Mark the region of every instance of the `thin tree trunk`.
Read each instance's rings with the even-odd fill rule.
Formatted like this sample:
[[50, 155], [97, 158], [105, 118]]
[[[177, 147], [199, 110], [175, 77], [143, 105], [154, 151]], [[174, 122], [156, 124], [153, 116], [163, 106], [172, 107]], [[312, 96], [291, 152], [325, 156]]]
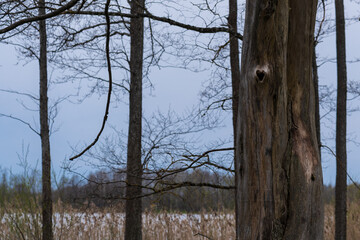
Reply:
[[[47, 67], [47, 44], [46, 21], [44, 20], [39, 21], [40, 45], [40, 57], [39, 61], [40, 73], [40, 131], [42, 154], [42, 230], [43, 240], [53, 240], [52, 225], [52, 204], [51, 181], [51, 169], [50, 146], [49, 132], [48, 117], [48, 96], [47, 94], [48, 90]], [[39, 15], [45, 15], [45, 0], [39, 0]]]
[[[234, 136], [234, 140], [236, 140], [235, 136], [238, 111], [239, 99], [239, 88], [240, 76], [239, 53], [239, 47], [238, 38], [230, 33], [229, 35], [230, 39], [230, 60], [231, 68], [232, 90], [232, 94], [233, 124]], [[237, 32], [237, 0], [229, 0], [229, 15], [228, 19], [230, 30]]]
[[[143, 51], [143, 41], [144, 35], [143, 31], [144, 25], [142, 16], [137, 18], [131, 18], [130, 29], [131, 40], [130, 71], [130, 101], [129, 106], [130, 110], [129, 117], [128, 147], [127, 152], [127, 173], [126, 204], [125, 238], [127, 240], [142, 240], [142, 201], [139, 197], [142, 192], [141, 184], [142, 184], [141, 144], [142, 124], [142, 85]], [[145, 2], [144, 0], [134, 0], [130, 2], [131, 4], [131, 14], [142, 13]]]
[[347, 195], [347, 176], [346, 172], [347, 168], [346, 134], [347, 117], [346, 116], [347, 90], [347, 81], [346, 58], [345, 24], [344, 13], [344, 7], [343, 0], [335, 0], [336, 22], [336, 36], [337, 58], [337, 80], [338, 84], [337, 93], [337, 104], [336, 127], [336, 152], [337, 158], [336, 165], [337, 167], [335, 193], [335, 240], [346, 240], [346, 213], [347, 205], [346, 207]]
[[[230, 61], [231, 67], [232, 89], [232, 105], [233, 123], [234, 145], [235, 149], [237, 145], [236, 140], [236, 130], [238, 113], [239, 97], [240, 68], [239, 61], [239, 45], [237, 37], [230, 33], [229, 35], [230, 41]], [[237, 16], [238, 18], [237, 9], [237, 0], [229, 0], [229, 11], [228, 22], [229, 26], [232, 31], [237, 32]], [[235, 202], [235, 210], [236, 222], [239, 223], [238, 215], [239, 217], [237, 202]], [[236, 151], [234, 151], [234, 156], [235, 168], [238, 169], [238, 165], [236, 159]], [[238, 180], [238, 176], [239, 175], [235, 174], [235, 182], [239, 181]], [[238, 233], [240, 229], [238, 229], [239, 224], [236, 224], [237, 230], [236, 232]], [[235, 191], [235, 198], [237, 198], [237, 191]]]
[[242, 48], [241, 75], [239, 97], [239, 124], [237, 128], [237, 160], [239, 164], [239, 174], [237, 199], [239, 208], [239, 228], [238, 239], [244, 240], [251, 239], [292, 239], [315, 240], [323, 238], [322, 172], [315, 123], [315, 96], [312, 75], [313, 39], [317, 1], [309, 0], [274, 0], [270, 1], [256, 0], [248, 0], [246, 6], [246, 14], [244, 38]]
[[316, 51], [316, 43], [314, 43], [313, 50], [312, 69], [313, 75], [313, 79], [315, 94], [315, 116], [316, 134], [319, 148], [319, 152], [320, 158], [321, 160], [321, 144], [320, 117], [320, 111], [319, 92], [319, 84], [318, 69]]

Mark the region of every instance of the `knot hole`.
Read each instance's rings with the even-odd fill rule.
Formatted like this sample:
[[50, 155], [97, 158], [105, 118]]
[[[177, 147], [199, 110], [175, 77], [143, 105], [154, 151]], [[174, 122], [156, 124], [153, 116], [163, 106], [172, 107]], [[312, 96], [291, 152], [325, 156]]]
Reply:
[[267, 73], [263, 70], [256, 70], [256, 75], [259, 82], [263, 82], [265, 78], [266, 74]]
[[311, 181], [315, 181], [315, 177], [314, 174], [311, 174]]

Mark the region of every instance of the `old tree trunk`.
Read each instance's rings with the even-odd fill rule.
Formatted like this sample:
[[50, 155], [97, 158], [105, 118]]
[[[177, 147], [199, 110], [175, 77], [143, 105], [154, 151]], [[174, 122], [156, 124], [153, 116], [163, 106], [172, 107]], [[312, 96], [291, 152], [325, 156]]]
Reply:
[[238, 126], [237, 131], [237, 170], [237, 194], [239, 221], [239, 229], [238, 238], [243, 240], [250, 239], [322, 239], [323, 235], [322, 174], [315, 123], [315, 96], [312, 76], [313, 39], [317, 1], [309, 0], [248, 0], [246, 6], [246, 17], [242, 56]]
[[[142, 240], [142, 202], [140, 197], [142, 192], [141, 186], [142, 182], [141, 144], [142, 124], [142, 86], [143, 50], [143, 41], [144, 37], [143, 28], [144, 23], [142, 16], [137, 18], [131, 18], [130, 31], [131, 38], [130, 69], [130, 95], [129, 106], [130, 110], [129, 117], [128, 147], [127, 154], [127, 174], [126, 203], [125, 240]], [[131, 6], [131, 14], [135, 15], [144, 11], [144, 0], [134, 0], [130, 2]]]

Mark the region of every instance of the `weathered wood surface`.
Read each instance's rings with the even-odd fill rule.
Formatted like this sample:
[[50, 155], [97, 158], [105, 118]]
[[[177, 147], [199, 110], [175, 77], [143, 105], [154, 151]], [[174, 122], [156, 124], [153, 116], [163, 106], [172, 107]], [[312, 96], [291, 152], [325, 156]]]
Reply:
[[242, 55], [239, 109], [237, 133], [237, 189], [237, 202], [239, 217], [239, 232], [237, 238], [242, 240], [253, 239], [315, 239], [323, 239], [322, 172], [315, 123], [315, 96], [312, 76], [313, 39], [317, 1], [307, 0], [248, 0], [246, 6], [246, 17]]

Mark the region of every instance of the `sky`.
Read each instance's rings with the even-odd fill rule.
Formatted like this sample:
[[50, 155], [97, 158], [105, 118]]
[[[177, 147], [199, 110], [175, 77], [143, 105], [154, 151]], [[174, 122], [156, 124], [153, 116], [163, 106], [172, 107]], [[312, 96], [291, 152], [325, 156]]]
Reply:
[[[92, 141], [101, 126], [105, 103], [105, 96], [95, 94], [79, 105], [65, 100], [59, 106], [59, 111], [55, 121], [55, 128], [59, 129], [51, 134], [52, 166], [56, 174], [61, 174], [61, 167], [74, 152], [73, 147], [79, 150], [84, 146]], [[200, 91], [211, 75], [207, 72], [193, 72], [180, 69], [168, 68], [153, 69], [149, 77], [154, 85], [153, 89], [144, 89], [144, 114], [150, 114], [156, 110], [166, 111], [170, 108], [180, 113], [185, 111], [198, 103]], [[21, 159], [26, 159], [30, 165], [39, 168], [41, 163], [40, 138], [24, 124], [18, 121], [4, 117], [0, 117], [0, 164], [1, 168], [11, 169], [15, 173], [21, 172], [23, 168]], [[37, 95], [38, 89], [38, 65], [35, 61], [26, 64], [18, 59], [17, 53], [12, 46], [0, 44], [0, 89], [12, 90]], [[32, 125], [35, 129], [39, 129], [38, 113], [31, 110], [37, 108], [36, 104], [31, 102], [29, 98], [7, 93], [0, 91], [0, 113], [20, 118]], [[354, 180], [360, 182], [360, 129], [359, 125], [360, 119], [360, 111], [351, 113], [348, 117], [348, 171]], [[360, 57], [360, 22], [349, 25], [346, 29], [347, 51], [347, 60], [353, 60]], [[104, 135], [109, 134], [112, 126], [118, 125], [127, 133], [128, 105], [124, 103], [117, 104], [113, 102], [109, 118], [109, 122]], [[336, 166], [334, 157], [323, 149], [322, 154], [323, 175], [325, 184], [335, 184]], [[322, 65], [319, 69], [320, 85], [328, 85], [336, 87], [336, 63], [329, 62]], [[335, 150], [334, 136], [335, 126], [335, 112], [329, 116], [331, 121], [324, 119], [322, 123], [322, 142]], [[332, 58], [336, 57], [335, 44], [335, 34], [330, 34], [317, 46], [318, 58]], [[49, 93], [50, 101], [62, 96], [76, 93], [74, 85], [51, 85]], [[223, 123], [224, 127], [212, 133], [217, 136], [232, 136], [231, 118], [227, 117]], [[360, 63], [348, 63], [348, 80], [360, 80], [359, 73]], [[347, 1], [346, 10], [351, 9], [351, 14], [358, 14], [360, 7], [355, 9], [354, 4]], [[350, 106], [355, 108], [359, 106], [359, 99], [349, 102]], [[80, 165], [82, 167], [92, 171], [91, 167]], [[52, 78], [56, 78], [56, 71], [53, 75], [49, 74]], [[128, 96], [123, 96], [125, 103]]]

